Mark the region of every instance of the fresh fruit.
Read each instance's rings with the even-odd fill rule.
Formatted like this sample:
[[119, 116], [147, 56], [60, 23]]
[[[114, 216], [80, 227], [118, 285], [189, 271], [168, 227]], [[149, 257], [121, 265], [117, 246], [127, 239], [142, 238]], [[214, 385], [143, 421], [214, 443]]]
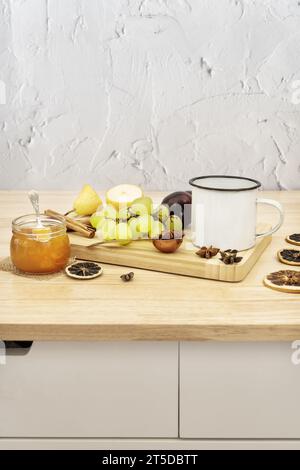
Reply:
[[90, 185], [86, 184], [83, 187], [80, 193], [76, 199], [73, 207], [77, 214], [82, 216], [91, 215], [99, 209], [102, 205], [102, 201], [94, 189]]
[[116, 211], [115, 207], [109, 204], [104, 207], [104, 214], [105, 218], [111, 219], [113, 220], [117, 220], [118, 216], [117, 209]]
[[163, 232], [162, 237], [156, 240], [153, 240], [153, 244], [157, 250], [162, 252], [165, 253], [173, 253], [179, 248], [182, 243], [182, 239], [174, 238], [174, 234], [172, 232], [171, 235], [171, 239], [169, 232], [165, 234]]
[[100, 210], [102, 211], [95, 212], [90, 218], [90, 224], [91, 224], [93, 228], [97, 229], [99, 226], [99, 229], [105, 220], [105, 215], [104, 210]]
[[133, 238], [132, 233], [130, 228], [126, 222], [121, 222], [116, 225], [116, 240], [118, 240], [120, 244], [125, 245], [129, 244], [132, 240]]
[[118, 211], [120, 206], [124, 205], [130, 206], [134, 200], [143, 196], [143, 193], [141, 188], [137, 186], [133, 185], [126, 184], [122, 184], [112, 188], [108, 190], [106, 194], [106, 198], [107, 204], [112, 204]]
[[101, 210], [94, 213], [90, 218], [90, 224], [96, 229], [101, 228], [102, 225], [104, 221], [108, 219], [109, 220], [116, 221], [118, 217], [117, 218], [118, 215], [116, 210], [113, 206], [109, 205], [108, 205], [101, 209]]
[[77, 279], [86, 280], [93, 279], [100, 276], [102, 274], [103, 270], [101, 266], [97, 263], [93, 262], [83, 262], [79, 261], [81, 262], [76, 262], [66, 267], [65, 270], [66, 274], [70, 277]]
[[150, 226], [149, 235], [150, 239], [157, 239], [161, 236], [163, 231], [164, 231], [164, 225], [158, 220], [153, 220]]
[[128, 207], [126, 206], [124, 207], [120, 207], [119, 211], [117, 213], [117, 217], [120, 221], [121, 220], [127, 221], [131, 216], [131, 214]]
[[152, 199], [149, 197], [141, 197], [134, 200], [130, 208], [130, 211], [133, 216], [151, 215], [152, 211], [153, 203]]
[[182, 232], [183, 229], [182, 220], [181, 218], [175, 215], [171, 215], [165, 222], [165, 224], [170, 231], [173, 232]]
[[165, 204], [160, 204], [154, 211], [152, 215], [156, 218], [160, 220], [162, 222], [166, 221], [169, 218], [170, 214], [169, 207]]
[[116, 239], [116, 231], [117, 225], [115, 221], [109, 219], [105, 219], [105, 220], [101, 226], [101, 228], [97, 230], [97, 237], [105, 241], [111, 241]]
[[149, 215], [145, 215], [137, 217], [138, 223], [137, 227], [140, 234], [142, 236], [148, 235], [150, 230], [151, 225], [154, 221], [153, 217]]
[[170, 194], [163, 199], [162, 204], [166, 204], [170, 209], [171, 215], [177, 215], [182, 219], [183, 223], [183, 227], [187, 227], [191, 221], [191, 213], [192, 195], [191, 191], [177, 191], [179, 192], [174, 192]]
[[128, 222], [128, 224], [130, 228], [132, 235], [132, 239], [135, 240], [139, 239], [141, 236], [140, 232], [139, 231], [139, 222], [138, 218], [132, 217]]

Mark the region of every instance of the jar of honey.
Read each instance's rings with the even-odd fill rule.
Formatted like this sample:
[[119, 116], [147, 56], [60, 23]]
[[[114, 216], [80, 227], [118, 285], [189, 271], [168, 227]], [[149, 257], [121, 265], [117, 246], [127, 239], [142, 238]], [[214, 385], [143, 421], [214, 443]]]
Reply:
[[11, 257], [12, 261], [16, 268], [23, 272], [41, 274], [55, 273], [63, 269], [67, 264], [70, 254], [70, 244], [64, 221], [41, 215], [38, 223], [35, 215], [27, 215], [16, 219], [12, 223], [12, 230], [13, 234], [10, 247]]

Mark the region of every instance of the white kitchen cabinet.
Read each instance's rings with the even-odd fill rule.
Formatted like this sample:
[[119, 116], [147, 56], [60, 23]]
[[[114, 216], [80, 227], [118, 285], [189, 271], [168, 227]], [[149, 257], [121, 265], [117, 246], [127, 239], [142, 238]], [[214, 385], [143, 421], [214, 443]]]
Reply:
[[182, 342], [180, 348], [180, 437], [185, 438], [225, 439], [290, 438], [300, 438], [300, 367], [293, 364], [291, 360], [292, 351], [290, 343], [248, 343]]
[[76, 342], [36, 342], [26, 356], [8, 356], [6, 365], [0, 366], [0, 437], [57, 437], [99, 437], [167, 437], [172, 438], [178, 436], [178, 343], [150, 342], [107, 343], [95, 342], [84, 343]]

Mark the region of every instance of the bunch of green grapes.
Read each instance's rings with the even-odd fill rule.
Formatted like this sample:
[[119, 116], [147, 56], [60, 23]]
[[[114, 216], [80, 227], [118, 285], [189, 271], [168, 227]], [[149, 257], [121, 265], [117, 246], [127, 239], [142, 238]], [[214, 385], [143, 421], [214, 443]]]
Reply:
[[182, 220], [177, 216], [171, 215], [168, 206], [164, 205], [160, 205], [154, 209], [151, 197], [142, 197], [135, 200], [130, 207], [120, 208], [118, 212], [113, 206], [108, 205], [99, 212], [97, 212], [90, 218], [90, 223], [96, 230], [97, 237], [104, 241], [117, 241], [121, 244], [129, 244], [132, 240], [145, 239], [171, 238], [167, 234], [175, 231], [182, 234]]

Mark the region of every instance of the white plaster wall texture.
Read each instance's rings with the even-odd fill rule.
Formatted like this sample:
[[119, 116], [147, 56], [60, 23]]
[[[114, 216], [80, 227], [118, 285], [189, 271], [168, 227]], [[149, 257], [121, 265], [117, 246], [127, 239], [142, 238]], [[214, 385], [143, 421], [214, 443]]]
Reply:
[[86, 181], [102, 189], [123, 182], [137, 183], [148, 189], [172, 190], [188, 187], [189, 178], [202, 174], [237, 174], [261, 179], [265, 188], [300, 189], [300, 100], [294, 99], [300, 77], [300, 2], [296, 0], [0, 0], [0, 79], [7, 84], [7, 103], [0, 106], [0, 188], [75, 189]]

